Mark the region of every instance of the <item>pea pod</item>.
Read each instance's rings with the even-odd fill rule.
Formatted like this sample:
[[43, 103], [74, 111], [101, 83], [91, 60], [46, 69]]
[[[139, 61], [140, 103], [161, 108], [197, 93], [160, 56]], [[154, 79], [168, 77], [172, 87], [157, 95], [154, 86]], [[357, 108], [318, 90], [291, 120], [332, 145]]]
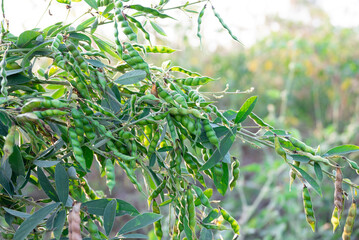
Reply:
[[106, 159], [105, 165], [106, 175], [106, 183], [111, 193], [116, 183], [115, 174], [115, 169], [113, 164], [111, 160], [110, 159]]
[[13, 148], [15, 144], [15, 140], [16, 126], [14, 125], [12, 125], [6, 137], [3, 149], [4, 155], [4, 159], [7, 159], [13, 152]]
[[118, 151], [116, 147], [112, 141], [111, 140], [107, 142], [107, 146], [112, 152], [115, 156], [121, 159], [126, 162], [130, 162], [135, 160], [138, 157], [133, 156], [129, 156], [122, 153]]
[[187, 189], [187, 193], [186, 194], [187, 198], [188, 214], [188, 218], [189, 226], [193, 233], [195, 231], [196, 223], [196, 214], [195, 210], [194, 197], [191, 189]]
[[[163, 233], [161, 224], [161, 220], [157, 220], [159, 221], [154, 222], [154, 231], [156, 236], [158, 240], [161, 240], [163, 236]], [[160, 209], [156, 201], [157, 200], [153, 200], [153, 213], [160, 214]]]
[[69, 4], [67, 5], [71, 4], [71, 0], [56, 0], [57, 2], [65, 4]]
[[342, 239], [345, 240], [350, 240], [351, 238], [351, 233], [352, 233], [355, 220], [357, 208], [356, 210], [356, 203], [354, 199], [349, 209], [348, 214], [342, 235]]
[[175, 67], [171, 67], [169, 70], [169, 71], [173, 71], [180, 72], [192, 77], [201, 76], [199, 73], [193, 72], [189, 70], [183, 68], [179, 66], [173, 66]]
[[70, 141], [73, 149], [73, 154], [76, 160], [80, 164], [82, 168], [86, 169], [86, 161], [84, 157], [83, 152], [81, 148], [81, 145], [79, 141], [78, 136], [74, 128], [69, 128], [68, 132]]
[[217, 147], [218, 149], [219, 147], [219, 140], [208, 119], [204, 119], [203, 122], [203, 124], [204, 130], [209, 141], [211, 143]]
[[81, 184], [83, 188], [85, 193], [87, 194], [90, 199], [94, 200], [99, 199], [99, 198], [95, 192], [89, 185], [86, 179], [84, 178], [83, 177]]
[[[116, 1], [116, 5], [117, 9], [115, 11], [115, 15], [119, 24], [121, 25], [122, 30], [130, 41], [133, 41], [137, 42], [137, 35], [130, 26], [126, 18], [128, 18], [127, 17], [122, 10], [122, 4], [121, 1], [117, 0]], [[120, 2], [121, 4], [119, 4]]]
[[184, 85], [191, 86], [199, 86], [204, 85], [212, 81], [214, 81], [214, 79], [207, 77], [188, 77], [190, 78], [180, 79], [175, 80], [177, 81]]
[[155, 151], [159, 140], [160, 138], [160, 133], [158, 129], [154, 134], [153, 138], [152, 139], [148, 148], [148, 149], [147, 153], [149, 158], [151, 158], [152, 154], [154, 154]]
[[232, 229], [235, 233], [239, 235], [240, 233], [239, 231], [240, 227], [238, 223], [227, 211], [222, 208], [221, 207], [220, 211], [224, 219], [225, 220], [229, 223], [230, 223]]
[[149, 79], [151, 79], [149, 68], [149, 66], [148, 65], [140, 55], [134, 48], [130, 43], [125, 42], [124, 45], [128, 53], [129, 54], [123, 54], [123, 60], [134, 69], [137, 70], [142, 70], [146, 72]]
[[303, 190], [303, 201], [306, 218], [306, 220], [311, 227], [314, 233], [315, 231], [315, 217], [312, 205], [311, 199], [308, 188], [304, 185]]
[[219, 210], [216, 208], [215, 208], [211, 210], [208, 214], [202, 221], [204, 223], [209, 223], [218, 218], [219, 216]]
[[39, 111], [34, 111], [33, 114], [35, 114], [38, 118], [42, 119], [43, 118], [52, 117], [63, 116], [68, 115], [68, 112], [59, 110], [57, 109], [47, 109], [49, 110]]
[[116, 118], [116, 116], [112, 113], [99, 106], [92, 102], [88, 100], [86, 100], [86, 103], [93, 109], [98, 112], [102, 113], [102, 114], [107, 116], [109, 117]]
[[37, 108], [66, 108], [68, 107], [68, 103], [64, 102], [61, 101], [56, 99], [52, 100], [34, 99], [24, 104], [21, 110], [22, 113], [30, 112]]
[[240, 42], [236, 36], [235, 36], [226, 24], [225, 24], [223, 20], [219, 14], [212, 5], [212, 9], [215, 16], [219, 21], [221, 23], [222, 27], [226, 29], [231, 37], [232, 37], [235, 41]]
[[157, 10], [157, 9], [145, 7], [141, 5], [133, 5], [135, 4], [128, 6], [132, 9], [134, 9], [141, 12], [150, 14], [156, 17], [163, 18], [173, 18], [169, 16], [170, 15], [164, 14], [162, 13]]
[[148, 199], [148, 202], [150, 206], [150, 202], [154, 199], [165, 189], [167, 182], [167, 178], [165, 177], [161, 183], [151, 194]]
[[340, 225], [340, 221], [342, 216], [342, 214], [339, 215], [338, 213], [338, 209], [335, 205], [332, 215], [331, 220], [331, 222], [333, 226], [333, 233], [335, 232], [336, 228]]
[[205, 4], [201, 10], [198, 16], [197, 23], [197, 35], [201, 42], [201, 39], [202, 37], [200, 32], [201, 26], [203, 15], [204, 15], [207, 4]]
[[158, 92], [158, 96], [168, 103], [174, 106], [176, 106], [176, 102], [175, 104], [174, 100], [170, 94], [164, 89], [162, 87], [158, 82], [156, 82], [157, 92]]
[[232, 173], [233, 177], [230, 183], [230, 189], [233, 190], [233, 189], [236, 185], [237, 181], [239, 177], [240, 169], [239, 170], [240, 165], [239, 161], [235, 158], [234, 162], [232, 164]]
[[200, 188], [194, 185], [192, 185], [192, 187], [195, 191], [197, 195], [199, 200], [200, 200], [200, 203], [210, 209], [212, 209], [212, 207], [208, 198]]
[[303, 142], [293, 137], [290, 137], [289, 140], [292, 144], [295, 148], [296, 147], [305, 152], [308, 152], [314, 155], [316, 154], [316, 150], [311, 147], [307, 145]]
[[88, 219], [87, 228], [89, 233], [92, 240], [101, 240], [101, 237], [99, 235], [99, 231], [98, 227], [91, 218]]

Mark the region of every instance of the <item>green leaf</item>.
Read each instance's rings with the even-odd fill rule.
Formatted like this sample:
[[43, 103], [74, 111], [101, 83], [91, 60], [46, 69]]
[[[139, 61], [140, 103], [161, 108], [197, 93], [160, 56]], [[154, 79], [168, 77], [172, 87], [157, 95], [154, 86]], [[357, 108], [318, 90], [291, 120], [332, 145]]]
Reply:
[[101, 51], [107, 53], [113, 57], [119, 60], [122, 60], [118, 54], [112, 49], [111, 45], [104, 41], [93, 35], [92, 34], [93, 39]]
[[89, 170], [91, 168], [93, 161], [94, 155], [92, 150], [86, 146], [82, 146], [81, 149], [82, 147], [84, 158], [85, 158], [86, 166]]
[[76, 31], [81, 31], [85, 29], [89, 26], [95, 21], [96, 17], [92, 17], [88, 19], [87, 19], [76, 27]]
[[[107, 205], [112, 199], [108, 198], [110, 199], [99, 199], [86, 202], [81, 205], [81, 207], [85, 209], [88, 213], [100, 216], [103, 216], [104, 214], [105, 209]], [[116, 210], [116, 216], [120, 216], [128, 214], [129, 215], [134, 216], [139, 214], [138, 210], [133, 206], [131, 204], [119, 199], [116, 199], [117, 203]]]
[[243, 122], [252, 111], [255, 105], [257, 100], [257, 96], [253, 96], [251, 97], [244, 102], [246, 103], [243, 104], [238, 112], [234, 121], [234, 123], [238, 124], [239, 123]]
[[154, 22], [152, 21], [150, 21], [151, 26], [153, 27], [156, 32], [164, 36], [167, 36], [163, 29], [158, 25]]
[[81, 41], [85, 41], [89, 43], [91, 43], [91, 41], [90, 37], [89, 37], [86, 35], [81, 33], [75, 32], [73, 32], [69, 34], [69, 38], [70, 38]]
[[132, 5], [129, 6], [129, 7], [138, 11], [151, 14], [156, 17], [163, 18], [170, 18], [175, 19], [170, 16], [166, 14], [159, 12], [157, 9], [145, 7], [141, 5], [132, 4]]
[[92, 59], [86, 59], [87, 62], [93, 66], [100, 68], [103, 68], [107, 66], [100, 61]]
[[27, 218], [31, 215], [29, 214], [28, 213], [15, 210], [10, 209], [5, 207], [2, 207], [6, 212], [16, 217], [25, 218]]
[[25, 239], [32, 230], [49, 214], [56, 208], [61, 204], [59, 203], [55, 203], [48, 205], [39, 209], [39, 210], [35, 212], [22, 223], [16, 231], [13, 239], [16, 240], [21, 240]]
[[39, 168], [38, 166], [37, 171], [38, 180], [42, 188], [48, 197], [52, 200], [56, 202], [58, 202], [60, 201], [58, 196], [54, 188], [48, 179], [48, 178], [44, 173], [40, 167]]
[[358, 152], [359, 150], [359, 146], [353, 145], [341, 145], [343, 146], [338, 146], [333, 148], [329, 150], [324, 154], [321, 156], [326, 157], [336, 155], [343, 155], [354, 152]]
[[35, 163], [33, 164], [39, 167], [45, 168], [57, 165], [60, 161], [51, 161], [43, 160], [45, 161], [40, 160], [36, 160], [32, 163]]
[[110, 233], [112, 229], [114, 222], [116, 214], [116, 210], [117, 202], [115, 199], [112, 199], [107, 205], [104, 211], [104, 228], [107, 236], [109, 236]]
[[251, 112], [249, 116], [250, 116], [250, 117], [254, 122], [260, 126], [270, 128], [268, 129], [273, 129], [273, 127], [263, 121], [260, 117], [255, 114], [256, 113]]
[[55, 170], [55, 180], [56, 188], [59, 200], [60, 200], [65, 206], [67, 201], [69, 192], [69, 178], [67, 172], [63, 166], [60, 163], [56, 165]]
[[97, 10], [98, 10], [98, 8], [96, 0], [84, 0], [89, 6]]
[[236, 136], [236, 132], [237, 128], [235, 126], [232, 130], [227, 133], [225, 137], [221, 140], [220, 144], [220, 148], [215, 150], [211, 157], [210, 158], [199, 170], [199, 171], [203, 171], [211, 168], [223, 159], [231, 147], [234, 141]]
[[7, 86], [11, 86], [18, 85], [30, 82], [31, 80], [30, 78], [20, 73], [12, 75], [8, 77], [7, 76], [8, 81]]
[[25, 169], [21, 153], [19, 148], [16, 144], [13, 148], [13, 152], [9, 157], [9, 162], [12, 170], [16, 177], [19, 176], [25, 176]]
[[41, 33], [33, 30], [29, 30], [21, 33], [18, 38], [16, 45], [20, 48], [22, 48], [29, 44], [32, 40], [36, 39]]
[[133, 219], [129, 221], [119, 230], [118, 234], [124, 234], [140, 229], [157, 221], [162, 218], [162, 215], [157, 214], [153, 213], [144, 213], [139, 215]]
[[292, 164], [289, 164], [298, 171], [302, 176], [313, 188], [321, 197], [322, 195], [321, 189], [318, 183], [306, 172], [302, 169]]
[[60, 239], [62, 233], [66, 218], [66, 210], [62, 210], [58, 212], [54, 220], [54, 225], [53, 223], [54, 230], [53, 232], [56, 239]]
[[294, 155], [287, 155], [287, 158], [290, 160], [292, 160], [303, 163], [308, 163], [310, 160], [310, 158], [306, 156], [297, 154], [292, 154]]
[[220, 194], [224, 196], [228, 188], [229, 180], [229, 173], [228, 164], [223, 162], [222, 163], [223, 176], [218, 176], [218, 175], [214, 173], [214, 169], [213, 168], [211, 169], [213, 176], [213, 180], [216, 188]]
[[134, 84], [143, 80], [146, 76], [146, 72], [142, 70], [132, 70], [134, 71], [127, 72], [115, 80], [113, 81], [116, 83], [123, 85], [127, 85]]
[[63, 96], [64, 96], [64, 95], [67, 90], [67, 88], [63, 86], [61, 87], [57, 90], [51, 95], [54, 99], [57, 99]]
[[4, 186], [3, 187], [10, 196], [12, 196], [14, 193], [14, 189], [13, 185], [11, 181], [7, 176], [5, 170], [2, 168], [0, 168], [0, 185]]
[[200, 237], [199, 240], [212, 240], [213, 238], [213, 234], [211, 230], [204, 228], [203, 227], [200, 233]]
[[322, 169], [321, 168], [319, 163], [315, 162], [314, 165], [314, 169], [318, 180], [321, 181], [322, 181], [323, 177]]

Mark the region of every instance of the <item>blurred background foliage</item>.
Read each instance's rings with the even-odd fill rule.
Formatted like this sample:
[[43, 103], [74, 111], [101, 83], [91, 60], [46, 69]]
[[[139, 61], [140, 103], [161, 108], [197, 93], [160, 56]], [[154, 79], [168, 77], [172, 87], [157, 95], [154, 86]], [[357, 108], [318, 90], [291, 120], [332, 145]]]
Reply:
[[[344, 28], [331, 25], [329, 16], [317, 6], [301, 1], [301, 7], [307, 7], [310, 14], [308, 23], [284, 19], [277, 16], [267, 16], [265, 26], [278, 26], [266, 36], [252, 45], [242, 48], [234, 43], [230, 46], [218, 46], [215, 51], [207, 51], [205, 40], [201, 47], [193, 46], [184, 33], [184, 39], [178, 39], [178, 43], [162, 43], [171, 45], [176, 44], [185, 50], [171, 54], [172, 65], [180, 65], [192, 70], [219, 79], [201, 88], [208, 98], [218, 102], [219, 109], [239, 109], [242, 102], [250, 96], [257, 95], [259, 99], [254, 111], [267, 122], [275, 127], [287, 130], [297, 137], [301, 138], [308, 144], [314, 147], [319, 146], [323, 150], [335, 145], [346, 144], [359, 144], [359, 48], [359, 35], [358, 28]], [[239, 156], [242, 166], [240, 184], [223, 201], [223, 206], [232, 212], [241, 225], [241, 235], [238, 239], [294, 239], [341, 239], [344, 220], [333, 235], [330, 220], [333, 209], [333, 182], [325, 177], [321, 184], [324, 193], [322, 198], [311, 192], [317, 223], [316, 234], [312, 231], [305, 221], [301, 192], [302, 184], [297, 180], [289, 192], [289, 170], [277, 156], [265, 149], [258, 150], [239, 141], [232, 149], [232, 155]], [[352, 239], [359, 239], [359, 230], [355, 226]], [[343, 172], [348, 177], [355, 179], [355, 171]], [[358, 154], [348, 156], [353, 160], [359, 160]], [[181, 26], [178, 30], [184, 32], [188, 31]], [[230, 239], [231, 235], [224, 235], [223, 239]], [[237, 90], [241, 90], [241, 94], [232, 94]], [[345, 205], [349, 208], [350, 198]], [[345, 191], [351, 191], [344, 185]], [[346, 218], [346, 210], [342, 218]], [[250, 120], [247, 124], [250, 130]], [[166, 59], [157, 59], [161, 62]], [[185, 46], [181, 46], [185, 42]]]

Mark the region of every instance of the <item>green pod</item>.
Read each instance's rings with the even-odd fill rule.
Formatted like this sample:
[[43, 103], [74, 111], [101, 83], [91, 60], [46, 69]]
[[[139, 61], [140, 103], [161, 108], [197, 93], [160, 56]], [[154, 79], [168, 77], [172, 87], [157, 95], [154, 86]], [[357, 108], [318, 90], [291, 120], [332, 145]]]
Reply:
[[[163, 233], [161, 224], [161, 220], [157, 220], [159, 221], [154, 222], [154, 231], [156, 236], [158, 240], [161, 240], [163, 236]], [[156, 201], [157, 200], [153, 200], [153, 213], [160, 214], [160, 209]]]
[[296, 147], [305, 152], [308, 152], [314, 155], [316, 154], [316, 150], [311, 147], [307, 145], [303, 142], [293, 137], [290, 137], [289, 140], [292, 144], [295, 148]]
[[198, 86], [206, 84], [212, 81], [214, 81], [214, 79], [207, 77], [188, 77], [190, 78], [180, 79], [176, 80], [179, 81], [181, 84], [189, 86]]
[[187, 189], [186, 195], [188, 215], [188, 222], [189, 226], [193, 233], [195, 231], [196, 223], [196, 214], [195, 210], [194, 197], [191, 189]]
[[159, 140], [160, 138], [160, 133], [158, 129], [154, 134], [154, 135], [149, 145], [147, 152], [149, 158], [151, 158], [152, 154], [154, 154], [155, 151]]
[[220, 211], [224, 219], [225, 220], [230, 224], [232, 229], [235, 233], [239, 235], [240, 233], [239, 234], [240, 227], [237, 221], [226, 211], [225, 211], [222, 207]]
[[[137, 70], [142, 70], [146, 72], [147, 74], [147, 76], [150, 80], [150, 73], [148, 64], [146, 63], [140, 55], [134, 48], [130, 43], [124, 42], [124, 46], [126, 49], [128, 53], [129, 54], [123, 54], [123, 60], [129, 65], [133, 68]], [[130, 59], [132, 59], [132, 58], [136, 59], [135, 61]]]
[[200, 32], [201, 28], [202, 19], [205, 12], [205, 11], [207, 4], [205, 4], [201, 10], [198, 16], [197, 23], [197, 36], [200, 40], [200, 42], [202, 37]]
[[39, 111], [35, 111], [33, 112], [38, 118], [43, 119], [41, 118], [54, 117], [63, 116], [68, 115], [68, 112], [59, 110], [57, 109], [47, 109], [49, 110]]
[[150, 203], [153, 199], [154, 199], [165, 189], [167, 182], [167, 177], [165, 177], [161, 183], [151, 194], [148, 199], [149, 205]]
[[211, 223], [211, 222], [219, 217], [219, 210], [216, 208], [215, 208], [211, 210], [208, 214], [202, 221], [204, 223]]
[[119, 8], [120, 11], [119, 12], [118, 11], [116, 15], [118, 23], [121, 25], [122, 30], [130, 41], [134, 41], [137, 42], [137, 36], [135, 32], [133, 31], [128, 22], [126, 19], [127, 16], [123, 13], [122, 9]]
[[[145, 40], [146, 39], [150, 42], [151, 42], [150, 39], [150, 34], [149, 34], [141, 23], [142, 22], [140, 22], [136, 19], [135, 18], [128, 15], [126, 16], [128, 20], [132, 22], [135, 26], [143, 32], [145, 36]], [[146, 49], [147, 51], [147, 48]]]
[[99, 230], [98, 227], [90, 217], [88, 220], [87, 227], [87, 229], [89, 233], [92, 240], [101, 240], [101, 238], [99, 234]]
[[158, 92], [158, 96], [168, 103], [174, 106], [176, 106], [176, 104], [174, 100], [170, 94], [164, 89], [162, 87], [158, 82], [156, 82], [157, 92]]
[[180, 94], [176, 92], [173, 91], [171, 92], [170, 93], [175, 101], [183, 107], [186, 108], [188, 108], [188, 106], [185, 98]]
[[211, 143], [217, 147], [218, 149], [219, 147], [219, 140], [208, 119], [204, 119], [203, 122], [203, 127], [207, 137], [210, 143]]
[[230, 190], [232, 191], [233, 189], [236, 185], [237, 181], [239, 177], [240, 169], [239, 170], [240, 166], [240, 165], [239, 161], [235, 158], [235, 160], [232, 164], [232, 175], [233, 177], [230, 183]]
[[[193, 190], [194, 189], [201, 204], [205, 206], [210, 209], [212, 209], [213, 208], [210, 203], [209, 199], [200, 188], [194, 185], [192, 185]], [[197, 205], [196, 203], [195, 205]]]
[[114, 165], [110, 159], [106, 159], [105, 165], [106, 177], [106, 183], [111, 193], [116, 183], [116, 180], [115, 169]]
[[349, 209], [348, 214], [342, 235], [342, 239], [345, 240], [349, 240], [351, 239], [351, 235], [352, 233], [355, 220], [357, 208], [356, 210], [356, 203], [354, 199]]
[[83, 152], [81, 148], [81, 145], [79, 141], [78, 136], [74, 128], [69, 128], [68, 132], [69, 134], [69, 138], [72, 146], [73, 152], [74, 157], [76, 161], [80, 164], [83, 169], [86, 169], [86, 161], [84, 157]]
[[34, 99], [30, 101], [23, 105], [22, 110], [21, 108], [21, 113], [31, 112], [33, 109], [37, 108], [41, 108], [42, 106], [42, 100], [36, 99]]
[[306, 219], [308, 223], [311, 227], [313, 231], [314, 233], [315, 231], [315, 222], [316, 222], [314, 213], [312, 205], [311, 199], [308, 188], [304, 185], [303, 190], [303, 201], [306, 218]]
[[109, 141], [105, 144], [107, 144], [107, 146], [112, 152], [115, 156], [121, 159], [126, 162], [130, 162], [136, 160], [137, 157], [133, 156], [129, 156], [122, 153], [118, 151], [116, 147], [112, 141]]

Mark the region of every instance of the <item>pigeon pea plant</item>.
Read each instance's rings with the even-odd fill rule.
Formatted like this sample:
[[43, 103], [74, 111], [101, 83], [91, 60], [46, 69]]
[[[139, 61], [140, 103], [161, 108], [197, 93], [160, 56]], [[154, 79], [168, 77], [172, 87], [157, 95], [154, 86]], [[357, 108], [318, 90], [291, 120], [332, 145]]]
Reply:
[[[107, 239], [146, 238], [146, 235], [134, 232], [153, 223], [157, 239], [212, 239], [214, 231], [232, 231], [234, 235], [240, 234], [240, 227], [234, 215], [224, 209], [220, 202], [212, 198], [213, 190], [206, 185], [212, 182], [219, 193], [225, 195], [228, 188], [235, 188], [240, 169], [240, 159], [231, 156], [229, 151], [236, 138], [259, 147], [264, 146], [273, 148], [284, 160], [291, 172], [291, 182], [298, 178], [304, 185], [304, 208], [309, 223], [315, 231], [315, 218], [309, 188], [322, 195], [318, 182], [326, 175], [335, 182], [336, 196], [334, 221], [338, 226], [344, 203], [342, 183], [357, 189], [357, 185], [342, 177], [336, 177], [330, 170], [340, 171], [346, 162], [354, 170], [359, 171], [358, 165], [342, 155], [359, 150], [354, 144], [336, 147], [323, 154], [293, 137], [287, 132], [273, 128], [252, 112], [258, 98], [254, 95], [245, 101], [239, 110], [218, 110], [212, 101], [201, 94], [198, 87], [216, 80], [166, 62], [159, 67], [150, 63], [148, 53], [168, 54], [176, 51], [166, 46], [155, 46], [151, 44], [150, 27], [160, 34], [164, 34], [163, 29], [153, 19], [173, 20], [168, 10], [180, 10], [195, 13], [189, 6], [196, 4], [201, 11], [198, 15], [198, 32], [204, 14], [212, 8], [214, 15], [233, 38], [238, 41], [210, 2], [206, 0], [185, 3], [176, 7], [165, 8], [169, 1], [160, 1], [153, 6], [133, 4], [124, 0], [84, 0], [91, 7], [85, 14], [88, 18], [76, 26], [60, 22], [43, 29], [26, 30], [17, 37], [9, 32], [2, 1], [3, 18], [1, 33], [1, 53], [0, 144], [1, 148], [0, 187], [0, 218], [2, 239], [26, 239]], [[141, 213], [131, 204], [122, 199], [106, 198], [105, 194], [100, 195], [90, 187], [86, 177], [92, 167], [99, 166], [106, 177], [109, 190], [120, 188], [115, 179], [115, 164], [121, 168], [135, 188], [146, 197], [152, 211]], [[113, 40], [106, 40], [96, 33], [104, 24], [113, 24]], [[46, 193], [46, 199], [32, 199], [25, 189], [32, 185]], [[132, 217], [118, 232], [112, 232], [115, 218], [124, 215]], [[355, 214], [349, 214], [343, 236], [348, 239], [352, 230]], [[250, 117], [259, 129], [256, 133], [249, 131], [243, 122]], [[57, 7], [76, 7], [76, 2], [71, 6], [50, 2]], [[168, 221], [161, 221], [164, 212], [168, 214]], [[71, 4], [70, 0], [56, 0], [60, 3]], [[309, 174], [314, 169], [316, 180]]]

